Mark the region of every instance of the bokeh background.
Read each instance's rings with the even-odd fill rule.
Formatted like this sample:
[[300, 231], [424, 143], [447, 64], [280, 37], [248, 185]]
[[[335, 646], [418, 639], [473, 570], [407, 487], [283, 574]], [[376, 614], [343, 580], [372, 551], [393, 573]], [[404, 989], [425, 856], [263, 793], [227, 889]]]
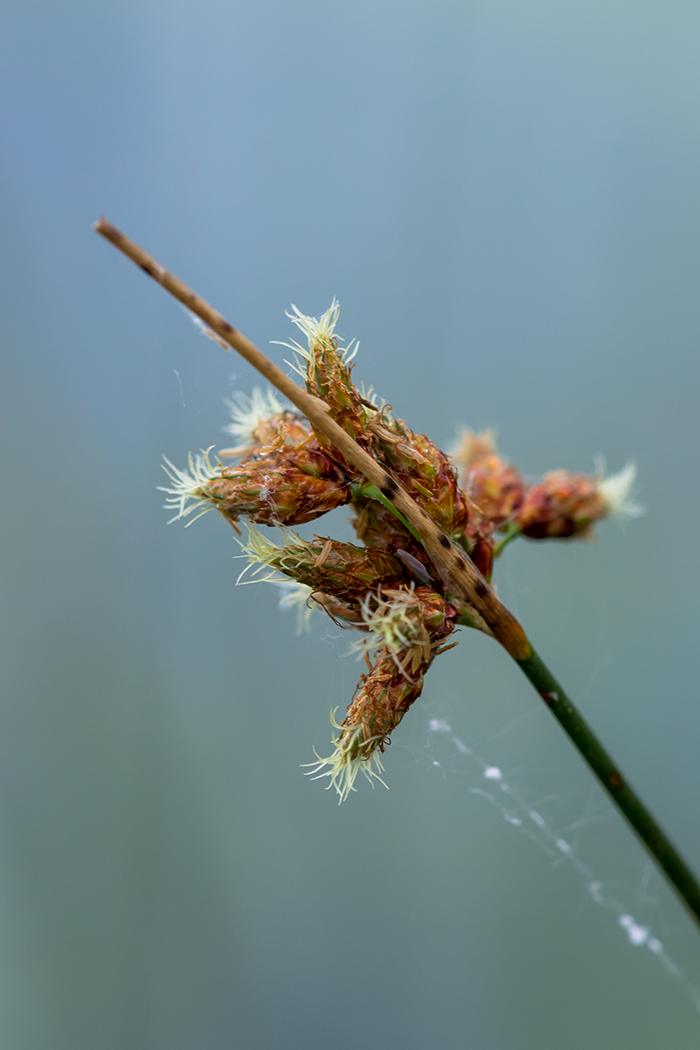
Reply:
[[[389, 791], [364, 784], [342, 808], [298, 767], [329, 746], [328, 708], [348, 703], [358, 671], [343, 633], [317, 616], [301, 639], [270, 585], [237, 589], [234, 535], [217, 517], [166, 527], [159, 462], [223, 440], [224, 396], [255, 385], [250, 368], [198, 334], [182, 310], [89, 228], [103, 212], [214, 303], [260, 347], [294, 334], [283, 312], [291, 302], [316, 315], [340, 297], [342, 335], [361, 337], [356, 376], [372, 384], [412, 426], [448, 446], [458, 424], [498, 427], [501, 447], [530, 476], [558, 466], [590, 471], [599, 452], [613, 471], [636, 459], [648, 515], [624, 529], [605, 523], [595, 544], [513, 544], [497, 571], [500, 591], [689, 860], [699, 869], [698, 349], [700, 326], [700, 11], [696, 3], [612, 0], [384, 0], [325, 3], [306, 0], [5, 1], [0, 11], [0, 130], [3, 689], [0, 704], [0, 1044], [24, 1050], [218, 1049], [589, 1050], [698, 1047], [700, 944], [696, 930], [518, 671], [492, 643], [469, 634], [432, 668], [423, 698], [396, 733], [385, 764]], [[587, 876], [504, 819], [498, 789], [447, 734], [429, 731], [439, 719], [541, 813], [600, 884], [597, 904]], [[624, 913], [664, 943], [663, 957], [629, 941]], [[351, 538], [344, 511], [327, 523], [336, 537]]]

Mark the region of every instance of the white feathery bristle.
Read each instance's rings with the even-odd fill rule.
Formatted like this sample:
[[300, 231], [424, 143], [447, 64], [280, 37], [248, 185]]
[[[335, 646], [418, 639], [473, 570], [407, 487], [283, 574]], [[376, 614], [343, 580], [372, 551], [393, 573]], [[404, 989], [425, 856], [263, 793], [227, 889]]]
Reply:
[[645, 507], [635, 500], [635, 484], [637, 472], [635, 463], [630, 460], [622, 470], [615, 474], [601, 480], [598, 485], [598, 489], [606, 504], [610, 515], [625, 519], [633, 519], [645, 514]]
[[407, 608], [411, 605], [416, 605], [412, 587], [404, 596], [397, 597], [392, 601], [387, 601], [380, 596], [369, 592], [364, 600], [359, 601], [362, 619], [367, 630], [365, 636], [358, 642], [353, 643], [351, 650], [362, 653], [376, 649], [387, 648], [394, 654], [411, 646], [416, 639], [417, 632], [415, 625], [407, 614]]
[[[282, 545], [278, 545], [267, 539], [253, 523], [247, 523], [248, 534], [245, 543], [238, 541], [241, 547], [242, 553], [239, 557], [246, 557], [249, 563], [238, 577], [237, 583], [269, 582], [276, 583], [288, 583], [292, 577], [279, 566], [284, 564], [285, 554], [292, 555], [292, 560], [308, 549], [308, 544], [293, 529], [279, 526], [277, 531], [285, 541]], [[251, 568], [251, 578], [247, 580], [242, 579]]]
[[383, 771], [383, 766], [378, 748], [380, 737], [363, 740], [359, 750], [356, 745], [355, 734], [362, 733], [361, 725], [346, 727], [335, 719], [337, 708], [331, 711], [331, 724], [341, 732], [337, 737], [334, 733], [332, 740], [334, 747], [333, 753], [325, 759], [314, 750], [316, 761], [302, 764], [310, 769], [306, 773], [312, 780], [330, 778], [326, 789], [335, 789], [339, 797], [339, 804], [346, 800], [350, 793], [357, 790], [354, 785], [360, 771], [374, 787], [374, 780], [379, 781], [384, 787], [388, 787], [380, 775]]
[[[243, 553], [239, 556], [247, 558], [248, 564], [237, 578], [237, 583], [247, 583], [268, 582], [276, 584], [282, 592], [279, 603], [280, 608], [297, 610], [297, 635], [307, 629], [311, 613], [318, 605], [311, 597], [312, 591], [310, 587], [288, 576], [279, 568], [280, 558], [285, 549], [301, 549], [305, 543], [292, 529], [279, 529], [286, 541], [285, 546], [280, 546], [267, 539], [253, 524], [249, 523], [246, 543], [239, 541]], [[242, 579], [250, 570], [250, 578], [246, 580]]]
[[286, 363], [303, 378], [306, 378], [306, 366], [317, 343], [331, 345], [340, 356], [344, 364], [348, 365], [354, 358], [359, 348], [359, 342], [353, 339], [344, 347], [339, 346], [335, 331], [340, 311], [340, 304], [334, 296], [330, 307], [318, 319], [304, 314], [292, 303], [292, 312], [286, 311], [287, 315], [306, 337], [308, 342], [308, 349], [303, 348], [298, 342], [279, 342], [279, 345], [286, 346], [294, 352], [296, 360]]
[[215, 506], [215, 500], [208, 494], [207, 487], [211, 481], [220, 477], [222, 468], [220, 464], [215, 465], [210, 462], [209, 455], [213, 446], [205, 450], [201, 450], [201, 454], [188, 455], [188, 470], [180, 470], [165, 457], [163, 468], [173, 484], [167, 487], [159, 486], [159, 490], [167, 493], [165, 508], [178, 511], [168, 523], [187, 517], [194, 511], [199, 512], [188, 522], [188, 526]]
[[311, 597], [312, 589], [307, 585], [295, 580], [276, 581], [281, 593], [279, 607], [285, 609], [295, 609], [297, 614], [297, 636], [309, 629], [309, 622], [312, 613], [317, 604]]
[[231, 414], [232, 422], [224, 427], [224, 431], [230, 434], [238, 440], [247, 443], [254, 441], [254, 433], [261, 421], [265, 421], [285, 411], [286, 407], [278, 398], [273, 388], [264, 391], [255, 386], [251, 396], [241, 392], [234, 393], [231, 399], [225, 400]]
[[[237, 580], [237, 584], [246, 583], [263, 582], [282, 583], [289, 579], [279, 572], [275, 563], [281, 548], [265, 537], [255, 525], [247, 523], [247, 538], [245, 543], [238, 541], [241, 547], [242, 553], [239, 557], [244, 557], [248, 559], [248, 564], [242, 571]], [[251, 570], [251, 579], [242, 579]]]
[[293, 312], [286, 314], [307, 338], [310, 346], [317, 341], [330, 341], [334, 335], [340, 311], [340, 304], [334, 296], [330, 306], [321, 317], [317, 318], [305, 315], [297, 308], [295, 304], [291, 304]]

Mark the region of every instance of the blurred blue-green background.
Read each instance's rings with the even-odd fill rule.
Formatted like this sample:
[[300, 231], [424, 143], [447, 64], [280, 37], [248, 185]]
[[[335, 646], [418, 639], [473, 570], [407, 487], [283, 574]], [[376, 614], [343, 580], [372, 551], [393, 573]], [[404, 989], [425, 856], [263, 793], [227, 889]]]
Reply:
[[[517, 670], [492, 643], [468, 633], [431, 671], [423, 698], [396, 733], [385, 764], [389, 791], [364, 784], [342, 808], [298, 767], [329, 747], [328, 709], [349, 702], [358, 670], [342, 632], [318, 616], [300, 639], [271, 586], [235, 588], [240, 563], [231, 529], [211, 514], [186, 531], [161, 511], [161, 453], [182, 465], [188, 451], [223, 441], [224, 395], [254, 386], [252, 370], [199, 334], [179, 308], [89, 228], [102, 212], [202, 293], [262, 348], [292, 334], [285, 307], [317, 315], [339, 296], [342, 334], [361, 338], [357, 369], [412, 427], [448, 446], [458, 424], [498, 427], [501, 449], [531, 476], [557, 466], [590, 471], [599, 452], [613, 471], [635, 458], [649, 515], [623, 529], [606, 522], [594, 544], [512, 545], [498, 571], [498, 589], [693, 865], [699, 869], [698, 404], [700, 309], [700, 8], [688, 2], [510, 0], [297, 2], [6, 0], [0, 11], [0, 132], [3, 683], [0, 711], [0, 1044], [24, 1050], [269, 1050], [457, 1050], [688, 1050], [700, 1040], [698, 933]], [[587, 875], [503, 819], [498, 787], [446, 732], [430, 733], [430, 719], [444, 721], [566, 840], [600, 886], [598, 905]], [[628, 913], [664, 944], [664, 955], [631, 944], [619, 918]], [[351, 538], [344, 511], [328, 522], [336, 537]]]

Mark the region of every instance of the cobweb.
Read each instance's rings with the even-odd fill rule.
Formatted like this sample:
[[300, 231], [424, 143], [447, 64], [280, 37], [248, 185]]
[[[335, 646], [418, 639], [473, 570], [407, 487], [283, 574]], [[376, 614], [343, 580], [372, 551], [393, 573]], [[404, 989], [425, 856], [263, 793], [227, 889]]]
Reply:
[[403, 744], [424, 767], [445, 778], [458, 777], [464, 784], [466, 793], [476, 803], [487, 806], [497, 819], [505, 821], [516, 833], [536, 846], [549, 864], [562, 870], [562, 877], [575, 878], [591, 906], [606, 910], [632, 948], [648, 953], [650, 960], [680, 986], [695, 1008], [700, 1013], [700, 989], [697, 973], [681, 965], [678, 958], [685, 935], [679, 924], [667, 921], [660, 903], [666, 883], [653, 862], [640, 851], [635, 877], [627, 880], [606, 869], [605, 861], [597, 856], [594, 826], [612, 819], [621, 819], [595, 782], [582, 789], [580, 785], [548, 791], [541, 790], [542, 775], [527, 774], [528, 740], [524, 728], [548, 713], [536, 708], [507, 724], [500, 732], [474, 743], [461, 737], [443, 711], [436, 714], [434, 702], [418, 703], [411, 714], [425, 720], [424, 744]]
[[[495, 818], [506, 822], [515, 833], [535, 846], [549, 865], [561, 870], [561, 877], [577, 880], [587, 905], [606, 911], [632, 950], [646, 952], [651, 964], [679, 985], [696, 1010], [700, 1013], [700, 977], [694, 964], [682, 965], [680, 958], [693, 955], [693, 946], [687, 943], [696, 930], [668, 917], [668, 884], [641, 846], [609, 858], [609, 837], [595, 829], [623, 820], [579, 758], [573, 763], [567, 761], [565, 745], [557, 758], [566, 762], [566, 783], [562, 785], [561, 769], [535, 767], [535, 754], [541, 754], [543, 725], [552, 717], [537, 699], [524, 713], [486, 730], [478, 718], [467, 718], [473, 738], [454, 728], [455, 723], [465, 726], [464, 700], [432, 669], [423, 695], [408, 715], [406, 721], [423, 720], [424, 732], [397, 733], [391, 749], [391, 764], [398, 762], [402, 751], [412, 764], [443, 777], [460, 779], [471, 802], [489, 807]], [[341, 696], [344, 708], [357, 676], [347, 631], [335, 631], [325, 620], [320, 632], [322, 644], [329, 646], [337, 660], [338, 677], [333, 686], [334, 695]], [[580, 702], [592, 693], [613, 660], [602, 629], [599, 655], [577, 693]], [[516, 596], [511, 592], [509, 602], [518, 614]], [[465, 632], [464, 647], [468, 648], [470, 632]], [[503, 713], [509, 708], [505, 702], [498, 706]]]
[[[567, 866], [571, 872], [585, 887], [592, 901], [611, 912], [632, 946], [647, 948], [669, 975], [682, 982], [685, 990], [700, 1012], [700, 989], [689, 980], [651, 928], [638, 921], [618, 895], [609, 888], [604, 877], [587, 863], [579, 843], [581, 829], [600, 820], [600, 809], [610, 807], [603, 799], [603, 806], [589, 807], [573, 822], [564, 829], [552, 822], [545, 809], [548, 799], [533, 800], [512, 784], [500, 766], [492, 763], [486, 750], [483, 754], [463, 741], [445, 719], [435, 717], [428, 719], [426, 748], [430, 753], [433, 768], [441, 770], [447, 765], [453, 772], [464, 772], [469, 780], [468, 792], [491, 807], [510, 825], [530, 840], [557, 866]], [[657, 900], [649, 890], [652, 866], [646, 863], [639, 885], [627, 888], [638, 901], [652, 906]]]

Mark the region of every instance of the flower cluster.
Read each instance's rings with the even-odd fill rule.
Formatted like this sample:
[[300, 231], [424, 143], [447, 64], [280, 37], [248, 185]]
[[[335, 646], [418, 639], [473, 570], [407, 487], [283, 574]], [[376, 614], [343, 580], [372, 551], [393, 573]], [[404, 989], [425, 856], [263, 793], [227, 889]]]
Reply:
[[[449, 640], [458, 625], [476, 626], [472, 609], [461, 602], [437, 576], [412, 528], [389, 502], [305, 418], [281, 403], [273, 392], [254, 391], [252, 398], [239, 393], [230, 404], [232, 420], [227, 429], [238, 443], [211, 462], [210, 450], [189, 458], [187, 471], [166, 462], [166, 506], [190, 522], [216, 508], [240, 534], [239, 519], [245, 518], [248, 532], [241, 549], [248, 562], [238, 582], [271, 581], [283, 587], [282, 605], [297, 608], [301, 627], [313, 608], [319, 608], [340, 625], [359, 633], [355, 648], [363, 654], [367, 665], [343, 720], [334, 723], [333, 753], [310, 764], [313, 777], [327, 777], [343, 801], [353, 789], [358, 772], [381, 781], [381, 757], [395, 728], [422, 691], [424, 676], [435, 657], [457, 643]], [[492, 433], [464, 432], [450, 457], [393, 415], [391, 407], [355, 386], [351, 375], [358, 343], [343, 346], [335, 333], [339, 310], [336, 300], [318, 320], [295, 311], [288, 315], [305, 337], [308, 345], [289, 344], [308, 392], [325, 401], [331, 417], [398, 481], [421, 508], [470, 558], [488, 581], [504, 545], [519, 535], [533, 539], [587, 537], [596, 522], [613, 514], [635, 518], [642, 510], [633, 498], [634, 465], [607, 479], [601, 469], [592, 477], [556, 469], [532, 484], [498, 454]], [[316, 536], [311, 542], [301, 538], [292, 528], [349, 503], [358, 545]], [[257, 525], [277, 526], [282, 543], [275, 543], [261, 533]]]

